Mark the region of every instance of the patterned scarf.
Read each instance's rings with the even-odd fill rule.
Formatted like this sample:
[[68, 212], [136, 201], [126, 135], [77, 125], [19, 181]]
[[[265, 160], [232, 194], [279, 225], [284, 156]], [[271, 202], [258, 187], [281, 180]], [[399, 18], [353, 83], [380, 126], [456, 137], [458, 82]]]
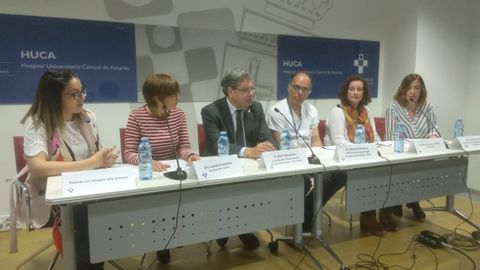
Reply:
[[360, 114], [354, 109], [350, 106], [343, 106], [343, 110], [344, 112], [348, 137], [351, 142], [354, 142], [355, 134], [355, 130], [358, 124], [362, 124], [364, 127], [366, 135], [366, 141], [372, 143], [374, 140], [374, 135], [373, 131], [372, 126], [369, 119], [367, 110], [362, 106], [360, 109]]

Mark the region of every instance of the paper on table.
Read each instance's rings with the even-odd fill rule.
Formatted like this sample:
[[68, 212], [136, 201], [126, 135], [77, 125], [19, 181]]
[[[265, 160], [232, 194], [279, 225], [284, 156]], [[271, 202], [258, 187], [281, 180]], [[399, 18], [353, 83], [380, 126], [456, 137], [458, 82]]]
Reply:
[[102, 169], [71, 172], [64, 172], [61, 176], [63, 196], [71, 196], [90, 195], [100, 193], [127, 190], [131, 189], [135, 187], [135, 179], [138, 175], [138, 171], [135, 167], [127, 166], [120, 166], [122, 167], [117, 167]]
[[[166, 171], [166, 172], [170, 171], [174, 171], [177, 169], [177, 165], [176, 160], [163, 160], [159, 162], [161, 162], [165, 164], [171, 165], [170, 166]], [[187, 163], [187, 162], [181, 159], [179, 159], [179, 164], [182, 169], [188, 172], [190, 168], [190, 167]]]

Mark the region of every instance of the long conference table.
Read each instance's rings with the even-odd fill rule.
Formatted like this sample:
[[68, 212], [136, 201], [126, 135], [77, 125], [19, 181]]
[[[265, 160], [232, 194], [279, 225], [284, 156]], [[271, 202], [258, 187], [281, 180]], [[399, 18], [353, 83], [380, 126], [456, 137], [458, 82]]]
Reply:
[[[239, 159], [243, 172], [241, 176], [203, 182], [190, 178], [181, 182], [168, 179], [158, 173], [154, 173], [154, 180], [138, 182], [135, 188], [123, 191], [97, 193], [81, 196], [63, 196], [60, 176], [48, 178], [46, 198], [48, 204], [61, 206], [64, 269], [76, 269], [75, 243], [73, 225], [73, 205], [87, 203], [91, 262], [99, 262], [151, 252], [165, 248], [171, 248], [244, 233], [294, 224], [294, 242], [300, 245], [302, 241], [301, 226], [304, 208], [304, 183], [301, 174], [325, 175], [325, 171], [342, 170], [347, 171], [348, 179], [347, 184], [346, 213], [353, 213], [440, 196], [447, 196], [447, 210], [456, 213], [453, 204], [454, 194], [465, 191], [468, 162], [468, 153], [462, 150], [447, 150], [440, 153], [421, 155], [413, 153], [393, 153], [391, 143], [386, 142], [377, 145], [380, 158], [350, 162], [338, 162], [334, 160], [334, 150], [330, 148], [313, 148], [314, 153], [322, 160], [322, 165], [304, 165], [269, 171], [259, 166], [259, 160]], [[314, 199], [314, 225], [313, 236], [321, 241], [322, 214], [318, 215], [321, 209], [323, 177], [316, 177]], [[177, 211], [181, 192], [181, 202], [177, 220]], [[170, 240], [177, 223], [176, 232]]]
[[[378, 158], [373, 160], [369, 159], [346, 162], [339, 162], [334, 160], [334, 151], [328, 147], [316, 148], [312, 149], [328, 170], [342, 170], [347, 173], [348, 179], [346, 186], [346, 213], [348, 214], [408, 203], [436, 197], [445, 196], [446, 200], [445, 208], [437, 208], [456, 215], [478, 230], [480, 230], [478, 226], [470, 221], [454, 207], [454, 194], [466, 192], [467, 186], [468, 156], [479, 152], [468, 152], [458, 149], [447, 149], [441, 152], [420, 155], [412, 152], [393, 153], [392, 142], [377, 142]], [[315, 209], [320, 209], [322, 196], [321, 181], [316, 186], [314, 197]], [[317, 238], [321, 237], [322, 216], [318, 214], [314, 220], [314, 236]]]
[[[90, 248], [90, 260], [94, 263], [151, 252], [164, 249], [166, 245], [170, 248], [271, 228], [295, 224], [295, 241], [298, 245], [302, 240], [301, 230], [304, 208], [304, 183], [300, 173], [320, 173], [323, 169], [319, 165], [308, 165], [271, 171], [259, 168], [259, 161], [250, 159], [239, 159], [243, 172], [241, 176], [203, 182], [192, 179], [183, 180], [180, 188], [180, 181], [167, 179], [161, 173], [154, 173], [153, 180], [138, 182], [135, 188], [123, 191], [98, 193], [82, 196], [63, 196], [62, 191], [61, 176], [49, 177], [47, 186], [46, 203], [60, 206], [61, 211], [64, 269], [76, 269], [75, 243], [73, 222], [74, 204], [87, 204]], [[181, 191], [181, 207], [177, 214]], [[174, 236], [169, 240], [174, 232], [178, 217], [178, 223]]]

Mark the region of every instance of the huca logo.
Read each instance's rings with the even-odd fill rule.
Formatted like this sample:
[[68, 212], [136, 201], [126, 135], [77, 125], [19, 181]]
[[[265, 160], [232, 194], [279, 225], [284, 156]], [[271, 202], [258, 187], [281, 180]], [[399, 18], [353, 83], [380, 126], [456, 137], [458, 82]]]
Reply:
[[21, 58], [24, 59], [45, 59], [43, 60], [52, 59], [56, 59], [55, 54], [51, 51], [39, 51], [25, 50], [21, 50], [20, 53]]
[[286, 67], [302, 67], [303, 65], [301, 61], [299, 60], [283, 60], [283, 66]]

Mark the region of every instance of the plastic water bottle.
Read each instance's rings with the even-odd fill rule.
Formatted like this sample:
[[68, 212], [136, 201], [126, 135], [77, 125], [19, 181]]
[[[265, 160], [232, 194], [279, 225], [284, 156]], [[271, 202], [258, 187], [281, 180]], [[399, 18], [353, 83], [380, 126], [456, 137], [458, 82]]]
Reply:
[[362, 124], [358, 124], [355, 130], [355, 134], [354, 141], [355, 144], [362, 144], [366, 142], [365, 130]]
[[455, 123], [454, 130], [453, 139], [454, 139], [458, 137], [463, 137], [464, 131], [464, 125], [463, 121], [461, 117], [458, 117]]
[[403, 123], [399, 122], [396, 125], [394, 135], [394, 152], [398, 153], [402, 153], [404, 150], [405, 130]]
[[229, 140], [226, 131], [221, 131], [217, 142], [218, 150], [218, 156], [228, 156], [229, 154]]
[[147, 137], [142, 137], [138, 148], [139, 158], [139, 176], [140, 180], [151, 180], [152, 178], [152, 159], [151, 146]]
[[283, 129], [280, 136], [280, 150], [288, 150], [290, 147], [290, 139], [288, 129]]

